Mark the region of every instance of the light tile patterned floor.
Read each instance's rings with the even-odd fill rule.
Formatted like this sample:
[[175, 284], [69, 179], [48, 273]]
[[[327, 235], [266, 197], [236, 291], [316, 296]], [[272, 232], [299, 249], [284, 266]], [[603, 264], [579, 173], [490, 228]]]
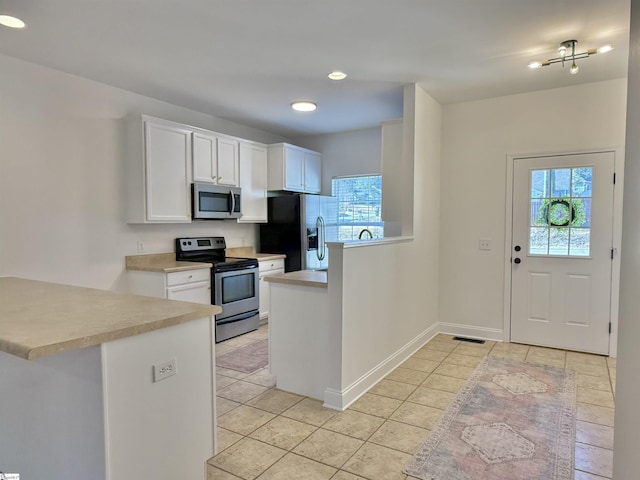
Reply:
[[[322, 407], [321, 402], [275, 389], [273, 380], [265, 369], [249, 375], [222, 368], [218, 368], [218, 454], [208, 462], [208, 480], [361, 480], [411, 480], [401, 471], [457, 392], [484, 356], [489, 355], [570, 368], [578, 372], [578, 403], [575, 462], [575, 480], [599, 480], [612, 478], [614, 400], [616, 361], [607, 357], [516, 344], [488, 342], [483, 345], [454, 341], [450, 335], [439, 334], [345, 411], [338, 412]], [[265, 325], [258, 330], [219, 345], [217, 355], [269, 336]]]

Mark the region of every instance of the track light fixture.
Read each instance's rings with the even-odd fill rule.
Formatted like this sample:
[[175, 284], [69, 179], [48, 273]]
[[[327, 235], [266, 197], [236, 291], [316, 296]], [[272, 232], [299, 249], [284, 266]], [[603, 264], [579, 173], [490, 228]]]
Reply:
[[571, 61], [570, 74], [576, 74], [579, 72], [579, 67], [576, 63], [576, 60], [582, 59], [598, 53], [605, 53], [610, 51], [614, 48], [610, 44], [597, 48], [590, 49], [584, 52], [576, 53], [577, 40], [568, 40], [561, 43], [558, 50], [559, 56], [542, 62], [540, 61], [534, 61], [528, 64], [529, 68], [536, 69], [556, 63], [561, 63], [564, 68], [565, 62]]

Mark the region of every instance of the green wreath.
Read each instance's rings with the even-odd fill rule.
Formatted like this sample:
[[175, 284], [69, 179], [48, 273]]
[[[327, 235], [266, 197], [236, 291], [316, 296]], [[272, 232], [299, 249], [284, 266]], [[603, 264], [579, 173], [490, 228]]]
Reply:
[[549, 199], [544, 199], [539, 208], [538, 217], [535, 224], [540, 225], [556, 227], [583, 226], [586, 221], [586, 215], [583, 201], [578, 198], [553, 198]]

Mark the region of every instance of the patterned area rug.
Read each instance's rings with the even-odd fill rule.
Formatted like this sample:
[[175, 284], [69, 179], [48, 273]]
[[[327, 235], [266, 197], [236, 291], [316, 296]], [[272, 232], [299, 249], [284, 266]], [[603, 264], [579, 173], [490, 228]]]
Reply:
[[405, 470], [408, 475], [427, 480], [573, 480], [576, 413], [576, 375], [572, 370], [490, 357], [486, 357], [460, 391]]
[[228, 353], [216, 357], [216, 365], [222, 367], [245, 373], [251, 373], [268, 365], [268, 339], [263, 339], [238, 348]]

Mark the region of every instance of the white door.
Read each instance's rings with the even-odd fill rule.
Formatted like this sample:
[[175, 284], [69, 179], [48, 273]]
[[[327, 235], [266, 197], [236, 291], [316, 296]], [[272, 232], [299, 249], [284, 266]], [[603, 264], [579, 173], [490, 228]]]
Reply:
[[604, 354], [609, 352], [609, 334], [611, 290], [614, 171], [614, 152], [606, 152], [548, 157], [514, 159], [513, 182], [511, 329], [511, 341]]

